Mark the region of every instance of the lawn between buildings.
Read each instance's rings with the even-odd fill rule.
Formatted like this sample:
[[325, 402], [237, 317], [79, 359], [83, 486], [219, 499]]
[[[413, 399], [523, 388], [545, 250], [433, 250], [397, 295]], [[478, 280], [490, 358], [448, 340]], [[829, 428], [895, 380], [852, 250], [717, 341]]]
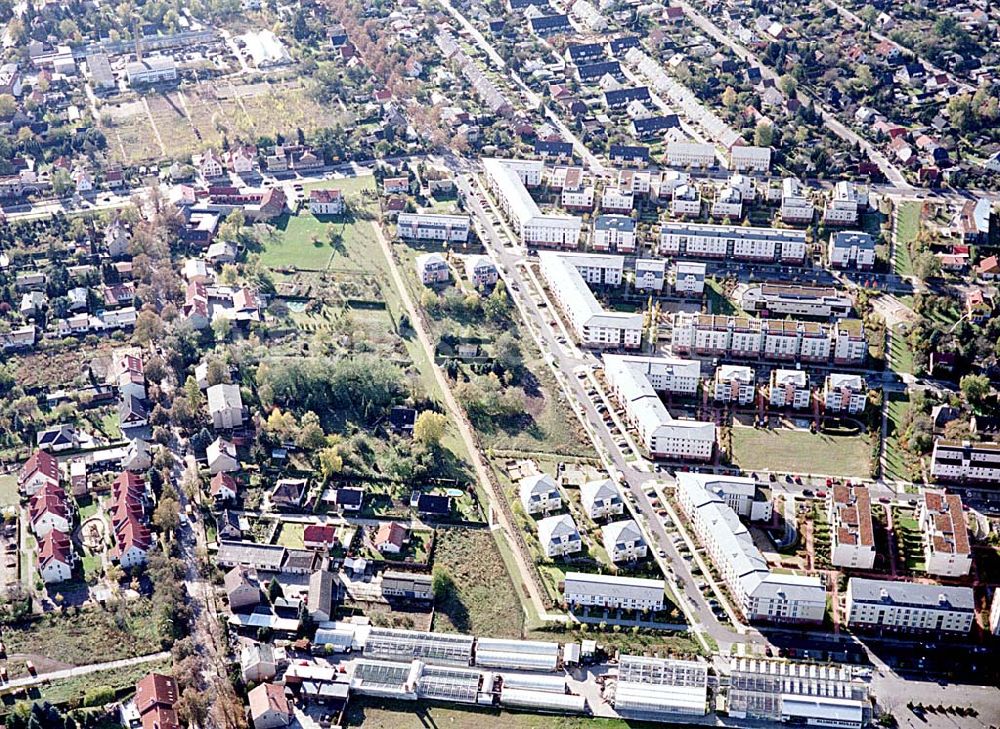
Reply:
[[732, 461], [744, 471], [768, 471], [866, 478], [870, 476], [870, 443], [867, 435], [833, 435], [793, 429], [758, 429], [734, 425], [732, 429]]

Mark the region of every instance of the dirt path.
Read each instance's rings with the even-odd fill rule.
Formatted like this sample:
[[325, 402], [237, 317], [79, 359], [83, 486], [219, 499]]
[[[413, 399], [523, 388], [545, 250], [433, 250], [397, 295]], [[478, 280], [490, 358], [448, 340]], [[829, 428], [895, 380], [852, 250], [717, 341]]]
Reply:
[[[531, 570], [512, 535], [516, 526], [509, 523], [503, 509], [493, 507], [502, 497], [495, 492], [488, 474], [488, 468], [477, 447], [471, 431], [453, 394], [450, 386], [441, 369], [434, 364], [434, 350], [421, 318], [405, 285], [393, 255], [391, 246], [378, 223], [373, 220], [371, 224], [389, 266], [390, 273], [421, 345], [424, 349], [437, 383], [442, 393], [446, 407], [473, 462], [474, 470], [482, 488], [489, 498], [492, 518], [502, 529], [511, 551], [523, 576], [530, 574]], [[521, 579], [537, 613], [543, 617], [547, 614], [546, 606], [533, 581], [529, 579]]]

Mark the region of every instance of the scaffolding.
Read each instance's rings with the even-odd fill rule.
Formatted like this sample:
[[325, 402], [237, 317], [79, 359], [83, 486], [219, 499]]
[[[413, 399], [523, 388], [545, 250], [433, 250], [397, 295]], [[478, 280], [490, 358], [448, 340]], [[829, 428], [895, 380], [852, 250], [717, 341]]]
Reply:
[[468, 635], [435, 633], [379, 628], [372, 628], [365, 643], [364, 656], [371, 658], [406, 661], [418, 659], [427, 663], [458, 666], [468, 666], [471, 662], [473, 637]]

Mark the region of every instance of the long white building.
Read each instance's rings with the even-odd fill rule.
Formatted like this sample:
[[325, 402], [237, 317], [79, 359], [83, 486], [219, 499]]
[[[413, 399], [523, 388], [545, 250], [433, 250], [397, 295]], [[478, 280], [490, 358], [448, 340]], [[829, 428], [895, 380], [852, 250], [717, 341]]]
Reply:
[[987, 442], [955, 441], [939, 439], [935, 441], [932, 457], [931, 473], [935, 480], [961, 482], [965, 481], [991, 484], [1000, 483], [1000, 444]]
[[616, 680], [607, 688], [609, 692], [613, 689], [613, 704], [617, 712], [625, 717], [631, 715], [644, 717], [677, 715], [704, 716], [708, 711], [708, 664], [694, 661], [622, 655], [619, 661]]
[[766, 312], [771, 315], [781, 315], [823, 318], [848, 316], [853, 307], [853, 302], [846, 293], [833, 287], [825, 287], [764, 283], [747, 286], [741, 296], [741, 307], [748, 312]]
[[800, 264], [805, 260], [807, 248], [805, 231], [788, 229], [677, 222], [663, 222], [660, 227], [659, 252], [663, 255], [718, 259], [731, 258], [740, 260], [769, 262], [777, 261], [789, 264]]
[[590, 285], [611, 286], [621, 286], [625, 260], [622, 256], [551, 252], [545, 251], [539, 255], [540, 269], [545, 280], [583, 346], [602, 348], [638, 348], [641, 343], [643, 324], [643, 315], [605, 310], [590, 289]]
[[539, 160], [519, 160], [488, 158], [483, 161], [487, 183], [499, 206], [524, 245], [575, 249], [579, 242], [582, 222], [579, 217], [561, 214], [543, 214], [526, 187], [540, 185], [545, 164]]
[[604, 360], [606, 378], [619, 402], [625, 410], [628, 420], [639, 432], [645, 447], [653, 457], [674, 458], [706, 461], [712, 458], [716, 437], [716, 428], [714, 423], [673, 419], [660, 399], [658, 392], [692, 395], [696, 393], [700, 377], [700, 363], [677, 359], [640, 356], [619, 356], [605, 355]]
[[565, 574], [564, 587], [564, 599], [568, 606], [592, 606], [606, 608], [619, 608], [643, 611], [659, 612], [664, 609], [665, 582], [661, 580], [575, 572], [569, 572]]
[[975, 621], [975, 601], [972, 587], [956, 587], [889, 580], [876, 580], [852, 578], [848, 581], [846, 606], [849, 625], [856, 628], [905, 632], [953, 633], [968, 634]]
[[867, 342], [864, 328], [861, 320], [849, 319], [837, 321], [831, 324], [801, 321], [759, 319], [755, 318], [677, 312], [673, 316], [673, 351], [680, 354], [695, 353], [700, 355], [783, 361], [832, 362], [840, 364], [862, 364], [867, 356]]
[[808, 623], [821, 623], [825, 614], [826, 592], [820, 580], [814, 577], [772, 573], [748, 531], [732, 508], [718, 495], [705, 487], [700, 479], [679, 477], [677, 483], [677, 498], [695, 533], [735, 599], [737, 607], [748, 621]]
[[397, 233], [400, 238], [418, 240], [435, 240], [451, 242], [464, 242], [468, 240], [470, 225], [470, 216], [421, 213], [400, 213], [397, 220]]

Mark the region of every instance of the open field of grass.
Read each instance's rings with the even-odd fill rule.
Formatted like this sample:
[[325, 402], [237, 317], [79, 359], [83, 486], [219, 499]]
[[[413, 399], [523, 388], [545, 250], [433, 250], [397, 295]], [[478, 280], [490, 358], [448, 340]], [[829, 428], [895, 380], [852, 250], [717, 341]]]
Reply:
[[455, 529], [439, 529], [435, 548], [434, 565], [436, 570], [442, 570], [450, 576], [454, 586], [449, 595], [437, 602], [433, 626], [434, 631], [471, 633], [479, 636], [521, 638], [523, 631], [523, 613], [504, 563], [491, 533], [484, 529]]
[[923, 204], [917, 200], [900, 204], [897, 216], [897, 222], [895, 256], [893, 263], [895, 273], [902, 276], [913, 275], [912, 262], [909, 250], [909, 244], [917, 237], [920, 227], [920, 217]]
[[300, 549], [304, 548], [304, 525], [297, 523], [282, 523], [278, 531], [277, 544], [292, 549]]
[[920, 479], [920, 469], [918, 461], [903, 448], [899, 440], [901, 428], [904, 416], [909, 406], [909, 399], [906, 393], [898, 393], [894, 392], [889, 394], [889, 398], [887, 402], [888, 424], [885, 448], [886, 457], [885, 461], [886, 469], [885, 477], [889, 478], [909, 481]]
[[912, 511], [897, 510], [894, 515], [894, 524], [897, 537], [897, 544], [907, 569], [912, 572], [924, 572], [925, 564], [922, 542], [922, 530]]
[[890, 334], [890, 354], [889, 363], [892, 370], [898, 373], [907, 373], [912, 374], [914, 370], [914, 363], [912, 351], [903, 334], [897, 326]]
[[870, 473], [870, 445], [867, 435], [835, 436], [788, 429], [769, 430], [735, 426], [732, 430], [733, 461], [746, 471], [767, 470], [785, 472], [836, 475], [850, 477], [868, 477]]
[[86, 609], [77, 614], [60, 615], [52, 613], [27, 625], [3, 631], [8, 654], [25, 654], [42, 656], [56, 661], [73, 665], [85, 665], [93, 662], [95, 646], [100, 646], [102, 662], [150, 654], [163, 650], [156, 622], [150, 619], [150, 602], [143, 599], [112, 609]]
[[432, 728], [467, 729], [646, 729], [662, 724], [587, 717], [570, 717], [503, 711], [492, 709], [459, 709], [423, 703], [389, 701], [384, 699], [371, 700], [359, 699], [351, 702], [347, 711], [345, 722], [347, 726], [363, 726], [367, 729], [428, 729]]
[[0, 476], [0, 508], [7, 506], [19, 504], [19, 500], [17, 476], [14, 474]]

